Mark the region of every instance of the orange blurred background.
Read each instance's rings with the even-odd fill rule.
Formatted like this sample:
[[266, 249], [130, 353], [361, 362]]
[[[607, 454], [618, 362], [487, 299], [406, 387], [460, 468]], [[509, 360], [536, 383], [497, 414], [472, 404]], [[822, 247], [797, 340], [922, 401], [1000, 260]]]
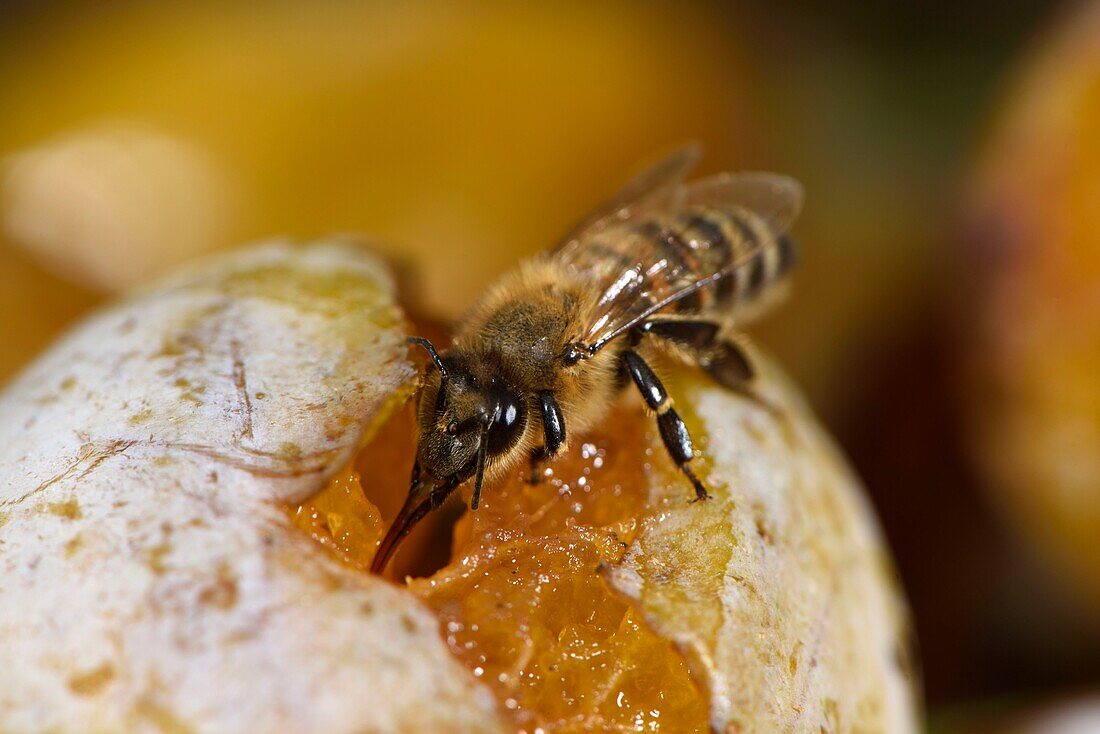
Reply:
[[[913, 607], [934, 731], [993, 731], [1021, 710], [1100, 687], [1100, 560], [1096, 545], [1065, 543], [1056, 503], [1067, 482], [1057, 468], [1100, 463], [1088, 426], [1100, 426], [1100, 407], [1089, 407], [1100, 382], [1100, 334], [1087, 305], [1100, 314], [1100, 237], [1090, 225], [1100, 206], [1100, 161], [1076, 142], [1100, 133], [1100, 107], [1087, 105], [1099, 83], [1100, 4], [897, 2], [893, 3], [443, 2], [96, 3], [0, 3], [0, 324], [0, 383], [9, 379], [72, 322], [104, 300], [194, 257], [267, 237], [356, 232], [392, 260], [417, 311], [444, 320], [456, 317], [492, 278], [548, 245], [644, 161], [689, 139], [707, 146], [701, 173], [741, 169], [777, 170], [803, 180], [808, 201], [795, 233], [804, 254], [791, 301], [754, 332], [794, 375], [869, 485]], [[1078, 502], [1078, 536], [1100, 531], [1100, 486], [1086, 472], [1074, 491], [1098, 497]], [[1075, 369], [1047, 371], [1043, 354], [1071, 325], [1081, 349], [1069, 358]], [[1030, 342], [1011, 314], [1044, 312], [1050, 338]], [[1085, 193], [1075, 214], [1040, 205], [1062, 187]], [[1092, 257], [1070, 277], [1054, 268], [1063, 249]], [[1084, 314], [1059, 331], [1059, 306], [1073, 295]], [[1060, 442], [1069, 405], [1087, 438]], [[1014, 460], [1031, 443], [1050, 448], [1022, 467]], [[1005, 440], [995, 430], [1007, 413], [1023, 428]], [[1041, 271], [1050, 276], [1032, 284], [1017, 274]], [[1033, 387], [1059, 384], [1050, 401]], [[1029, 517], [1055, 517], [1038, 528]]]

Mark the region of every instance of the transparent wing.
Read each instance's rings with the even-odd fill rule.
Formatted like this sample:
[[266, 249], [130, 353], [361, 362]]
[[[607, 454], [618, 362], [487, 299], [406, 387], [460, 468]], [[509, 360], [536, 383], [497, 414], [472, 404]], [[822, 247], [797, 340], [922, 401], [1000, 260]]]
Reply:
[[764, 220], [776, 238], [788, 231], [801, 211], [803, 199], [803, 189], [800, 183], [791, 177], [767, 172], [720, 173], [692, 183], [685, 188], [683, 207], [696, 207], [727, 211], [733, 209], [745, 209]]
[[693, 143], [680, 148], [646, 168], [631, 179], [610, 198], [597, 207], [578, 223], [560, 240], [555, 250], [571, 247], [576, 243], [610, 227], [646, 213], [674, 207], [684, 179], [701, 157], [702, 149], [700, 145]]
[[733, 248], [719, 241], [693, 240], [690, 260], [670, 256], [666, 230], [647, 219], [652, 215], [628, 216], [611, 225], [579, 237], [555, 255], [578, 275], [596, 283], [600, 296], [583, 340], [593, 352], [647, 319], [697, 291], [717, 283], [757, 257], [790, 229], [802, 206], [802, 187], [793, 179], [773, 173], [725, 173], [704, 179], [679, 188], [674, 207], [664, 211], [668, 216], [691, 211], [720, 212], [747, 224], [752, 237], [746, 236]]

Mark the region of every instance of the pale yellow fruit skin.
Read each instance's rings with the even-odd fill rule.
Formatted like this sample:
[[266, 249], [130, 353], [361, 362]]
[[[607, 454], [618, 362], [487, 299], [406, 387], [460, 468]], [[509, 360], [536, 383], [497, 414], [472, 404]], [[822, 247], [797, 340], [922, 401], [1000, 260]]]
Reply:
[[[300, 502], [347, 462], [383, 401], [412, 375], [388, 279], [375, 260], [346, 246], [326, 245], [300, 249], [274, 244], [201, 265], [91, 318], [32, 366], [0, 399], [0, 661], [0, 731], [471, 732], [506, 731], [491, 694], [448, 654], [434, 618], [409, 592], [338, 564], [290, 524], [282, 503]], [[709, 700], [711, 727], [723, 732], [912, 732], [917, 716], [905, 618], [881, 539], [857, 481], [785, 380], [763, 359], [762, 394], [789, 417], [782, 419], [688, 371], [670, 384], [702, 447], [715, 499], [689, 504], [681, 478], [651, 473], [656, 510], [642, 525], [622, 564], [605, 569], [608, 581], [634, 600], [653, 629], [675, 641]]]
[[[683, 375], [678, 403], [698, 436], [706, 436], [703, 448], [713, 498], [703, 503], [684, 503], [682, 485], [655, 474], [651, 484], [655, 499], [666, 508], [645, 522], [622, 563], [607, 573], [613, 585], [634, 599], [655, 631], [677, 642], [697, 680], [711, 697], [711, 727], [720, 732], [916, 732], [919, 712], [907, 612], [899, 596], [894, 571], [862, 487], [797, 393], [769, 360], [757, 354], [755, 361], [762, 372], [759, 393], [780, 415], [697, 376]], [[653, 451], [662, 450], [654, 436]]]
[[92, 317], [32, 366], [0, 399], [0, 691], [0, 731], [220, 731], [225, 732], [500, 731], [493, 699], [445, 650], [431, 615], [409, 595], [387, 583], [339, 565], [290, 524], [279, 504], [307, 497], [349, 459], [384, 398], [411, 375], [388, 277], [377, 262], [344, 245], [324, 245], [301, 249], [276, 243], [204, 265]]

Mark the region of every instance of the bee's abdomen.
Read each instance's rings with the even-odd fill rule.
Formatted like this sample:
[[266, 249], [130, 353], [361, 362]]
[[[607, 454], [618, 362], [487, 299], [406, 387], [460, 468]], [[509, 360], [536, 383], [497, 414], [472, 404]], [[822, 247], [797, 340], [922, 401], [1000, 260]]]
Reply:
[[698, 313], [714, 310], [726, 310], [732, 307], [753, 302], [784, 277], [794, 265], [796, 254], [793, 241], [785, 235], [775, 236], [764, 219], [749, 211], [697, 210], [682, 214], [668, 221], [657, 233], [657, 247], [670, 264], [666, 274], [672, 289], [721, 273], [716, 282], [691, 294], [676, 304], [675, 311]]

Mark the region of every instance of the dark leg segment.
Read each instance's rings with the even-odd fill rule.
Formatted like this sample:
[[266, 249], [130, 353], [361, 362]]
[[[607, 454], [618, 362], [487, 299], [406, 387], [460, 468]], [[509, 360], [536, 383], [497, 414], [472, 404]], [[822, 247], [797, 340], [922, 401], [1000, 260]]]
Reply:
[[673, 342], [699, 355], [706, 353], [715, 344], [719, 331], [719, 325], [712, 321], [695, 321], [671, 319], [654, 319], [644, 323], [638, 328], [640, 332]]
[[717, 382], [728, 389], [754, 402], [774, 415], [781, 416], [782, 412], [752, 389], [751, 383], [756, 374], [748, 357], [740, 346], [734, 342], [719, 339], [720, 326], [713, 321], [699, 320], [656, 319], [641, 325], [640, 332], [672, 342], [692, 353], [698, 364]]
[[730, 342], [719, 339], [720, 325], [713, 321], [701, 320], [655, 319], [640, 326], [641, 332], [673, 343], [687, 350], [694, 355], [696, 361], [717, 381], [722, 385], [741, 392], [745, 392], [745, 384], [753, 378], [754, 372], [746, 356], [738, 346]]
[[672, 407], [670, 399], [662, 383], [642, 357], [632, 350], [628, 350], [623, 353], [623, 363], [649, 408], [656, 412], [659, 431], [667, 451], [679, 468], [691, 482], [696, 492], [697, 499], [706, 499], [710, 495], [691, 469], [689, 463], [694, 456], [692, 442], [686, 426], [681, 418]]
[[746, 398], [773, 415], [777, 419], [785, 423], [787, 419], [784, 412], [767, 399], [761, 396], [753, 389], [752, 382], [756, 372], [741, 347], [733, 342], [724, 341], [715, 345], [709, 355], [701, 362], [701, 366], [718, 382], [728, 389]]
[[728, 341], [724, 341], [713, 345], [701, 362], [704, 369], [717, 381], [724, 386], [739, 392], [748, 393], [747, 385], [754, 377], [755, 373], [747, 357], [739, 346]]
[[560, 407], [550, 391], [542, 391], [538, 395], [540, 413], [544, 432], [544, 445], [533, 452], [530, 458], [531, 471], [530, 480], [532, 484], [538, 483], [539, 475], [542, 462], [556, 455], [564, 444], [566, 439], [564, 420]]
[[566, 438], [563, 414], [556, 400], [550, 391], [542, 391], [538, 395], [541, 418], [544, 430], [545, 450], [548, 456], [554, 456], [564, 443]]

